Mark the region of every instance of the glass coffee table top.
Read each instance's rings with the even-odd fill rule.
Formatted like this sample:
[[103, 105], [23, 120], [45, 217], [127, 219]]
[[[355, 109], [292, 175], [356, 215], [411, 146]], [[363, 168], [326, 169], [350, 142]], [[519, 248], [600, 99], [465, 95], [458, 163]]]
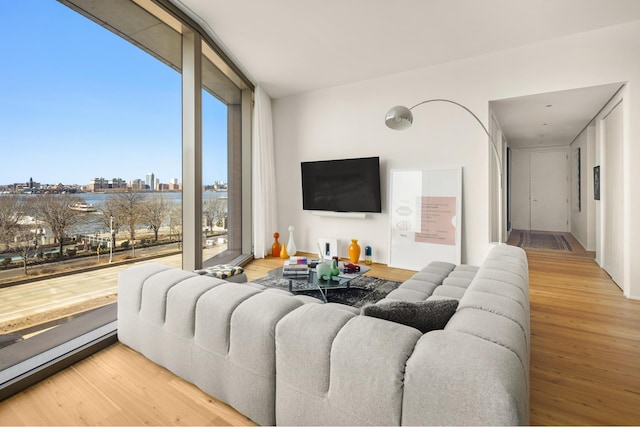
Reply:
[[[350, 282], [356, 278], [361, 276], [370, 270], [370, 267], [363, 265], [359, 265], [360, 271], [352, 273], [342, 273], [331, 280], [324, 280], [318, 277], [315, 268], [309, 269], [309, 275], [300, 277], [283, 276], [283, 266], [272, 270], [267, 273], [269, 276], [281, 278], [289, 280], [289, 291], [293, 293], [312, 290], [317, 290], [321, 292], [324, 302], [327, 302], [326, 296], [329, 289], [350, 289]], [[338, 269], [342, 272], [344, 268], [344, 262], [338, 262]]]

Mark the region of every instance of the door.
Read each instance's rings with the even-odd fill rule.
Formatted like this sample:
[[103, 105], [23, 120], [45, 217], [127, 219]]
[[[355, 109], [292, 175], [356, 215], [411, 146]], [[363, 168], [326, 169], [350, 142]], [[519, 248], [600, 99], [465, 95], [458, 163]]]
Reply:
[[531, 230], [563, 232], [568, 231], [568, 154], [563, 151], [532, 151], [530, 160], [531, 212]]
[[624, 185], [623, 170], [623, 149], [622, 145], [623, 137], [623, 110], [621, 102], [603, 119], [604, 141], [604, 147], [603, 164], [601, 170], [601, 207], [603, 214], [603, 267], [620, 288], [623, 289], [623, 269], [624, 251], [623, 247], [624, 237], [624, 223], [623, 210], [624, 196], [623, 189]]

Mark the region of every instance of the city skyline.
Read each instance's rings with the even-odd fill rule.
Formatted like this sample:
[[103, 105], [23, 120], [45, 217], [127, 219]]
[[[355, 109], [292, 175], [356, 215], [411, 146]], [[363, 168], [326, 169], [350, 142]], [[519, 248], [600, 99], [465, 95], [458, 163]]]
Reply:
[[[0, 83], [0, 143], [6, 160], [0, 170], [0, 185], [8, 185], [33, 177], [37, 182], [70, 185], [85, 185], [95, 177], [124, 177], [144, 180], [146, 171], [155, 170], [156, 175], [168, 180], [182, 177], [181, 150], [181, 77], [179, 73], [135, 46], [54, 0], [30, 0], [3, 4], [5, 21], [0, 28], [0, 36], [12, 42], [3, 45], [2, 52], [6, 58], [12, 58], [11, 66], [3, 67]], [[204, 155], [203, 182], [227, 181], [226, 130], [226, 106], [207, 93], [203, 98], [203, 110], [207, 112], [203, 124]]]
[[[26, 180], [14, 180], [10, 182], [0, 182], [0, 189], [14, 186], [21, 185], [27, 188], [37, 188], [41, 186], [49, 187], [58, 185], [62, 185], [66, 187], [76, 187], [80, 188], [90, 186], [94, 181], [98, 180], [110, 183], [114, 182], [125, 183], [130, 185], [134, 183], [142, 183], [149, 185], [144, 178], [138, 178], [124, 179], [121, 177], [106, 178], [102, 177], [94, 177], [83, 183], [46, 182], [30, 177]], [[155, 178], [155, 183], [164, 185], [171, 184], [181, 185], [182, 183], [180, 179], [176, 177], [172, 177], [165, 181], [158, 178], [152, 173]], [[203, 186], [227, 186], [227, 180], [213, 180], [213, 181], [203, 183]]]

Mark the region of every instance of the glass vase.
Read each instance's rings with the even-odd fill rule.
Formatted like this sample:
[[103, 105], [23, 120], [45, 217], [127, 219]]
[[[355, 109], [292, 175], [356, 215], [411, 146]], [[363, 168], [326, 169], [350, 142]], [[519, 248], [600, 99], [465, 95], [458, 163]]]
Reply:
[[361, 249], [358, 243], [358, 239], [351, 239], [351, 243], [348, 248], [348, 252], [350, 261], [352, 263], [357, 263], [359, 260]]

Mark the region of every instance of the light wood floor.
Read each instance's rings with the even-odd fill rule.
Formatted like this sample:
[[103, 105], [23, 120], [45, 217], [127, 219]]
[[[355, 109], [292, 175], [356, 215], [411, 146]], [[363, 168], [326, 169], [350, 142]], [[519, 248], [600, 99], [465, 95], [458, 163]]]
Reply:
[[[593, 254], [576, 247], [574, 238], [571, 242], [574, 252], [544, 251], [527, 251], [530, 271], [531, 331], [531, 423], [535, 425], [640, 425], [640, 301], [626, 300], [619, 289], [593, 261]], [[124, 346], [116, 344], [35, 386], [0, 403], [0, 425], [228, 425], [251, 424], [246, 418]], [[246, 269], [249, 279], [261, 278], [269, 270], [280, 264], [280, 259], [254, 260]], [[414, 272], [374, 265], [370, 275], [403, 281]]]

